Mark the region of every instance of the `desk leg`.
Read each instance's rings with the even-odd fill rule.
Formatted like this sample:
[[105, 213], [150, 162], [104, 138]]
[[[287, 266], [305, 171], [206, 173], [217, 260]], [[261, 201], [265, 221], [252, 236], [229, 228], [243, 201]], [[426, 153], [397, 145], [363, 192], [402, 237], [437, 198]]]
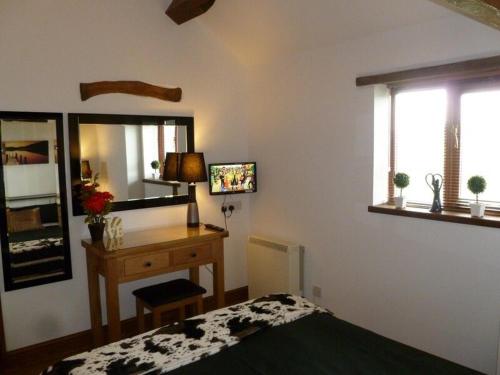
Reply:
[[86, 254], [89, 297], [90, 314], [91, 322], [91, 327], [93, 338], [93, 343], [95, 347], [103, 345], [102, 321], [100, 295], [99, 277], [96, 260], [93, 254], [87, 250]]
[[119, 305], [118, 280], [118, 270], [116, 262], [110, 261], [107, 268], [106, 287], [107, 318], [108, 322], [109, 342], [114, 342], [121, 339], [121, 327]]
[[199, 266], [197, 266], [189, 269], [189, 275], [190, 281], [198, 285], [199, 285]]
[[[199, 266], [195, 266], [197, 267], [193, 267], [189, 268], [189, 277], [190, 281], [198, 285], [200, 285], [199, 278]], [[201, 314], [205, 311], [202, 311], [203, 309], [197, 312], [196, 311], [192, 306], [187, 307], [191, 317], [192, 316], [199, 314]]]
[[224, 273], [224, 265], [223, 242], [222, 238], [218, 243], [216, 251], [217, 255], [217, 261], [213, 263], [213, 289], [216, 306], [217, 308], [221, 308], [225, 307], [225, 302], [224, 298], [225, 296]]

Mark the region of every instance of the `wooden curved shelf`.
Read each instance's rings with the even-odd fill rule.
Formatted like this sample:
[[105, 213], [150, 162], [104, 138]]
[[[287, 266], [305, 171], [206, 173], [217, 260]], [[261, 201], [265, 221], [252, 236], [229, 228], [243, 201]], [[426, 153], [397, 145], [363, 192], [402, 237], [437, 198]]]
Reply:
[[118, 93], [157, 98], [165, 101], [180, 102], [182, 95], [182, 88], [166, 88], [145, 83], [138, 81], [99, 81], [101, 82], [85, 83], [80, 83], [81, 100], [84, 101], [95, 96], [105, 94]]

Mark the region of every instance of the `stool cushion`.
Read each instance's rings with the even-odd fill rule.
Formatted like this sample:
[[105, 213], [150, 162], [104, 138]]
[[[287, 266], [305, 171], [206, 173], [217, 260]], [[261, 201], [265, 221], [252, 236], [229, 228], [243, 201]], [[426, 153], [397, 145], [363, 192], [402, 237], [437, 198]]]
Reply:
[[152, 307], [157, 307], [166, 304], [179, 301], [183, 299], [192, 297], [206, 293], [206, 289], [186, 279], [177, 279], [171, 281], [142, 288], [133, 291], [134, 295]]

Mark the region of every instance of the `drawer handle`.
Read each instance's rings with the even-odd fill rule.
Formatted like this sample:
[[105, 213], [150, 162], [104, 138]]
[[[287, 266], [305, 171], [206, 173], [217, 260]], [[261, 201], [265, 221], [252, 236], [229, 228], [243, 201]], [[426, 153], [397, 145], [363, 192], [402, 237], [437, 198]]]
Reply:
[[192, 254], [191, 252], [191, 257], [194, 258], [198, 255], [194, 252]]
[[152, 266], [152, 262], [149, 261], [144, 263], [144, 267], [151, 267]]

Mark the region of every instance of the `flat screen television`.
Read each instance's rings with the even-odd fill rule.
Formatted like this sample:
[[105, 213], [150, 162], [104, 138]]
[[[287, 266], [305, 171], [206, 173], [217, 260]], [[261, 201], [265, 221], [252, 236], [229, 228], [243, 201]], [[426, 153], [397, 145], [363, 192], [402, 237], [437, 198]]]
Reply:
[[251, 193], [257, 191], [257, 178], [256, 162], [243, 162], [239, 163], [235, 162], [233, 163], [225, 163], [209, 164], [209, 187], [211, 195], [231, 194], [240, 193]]

